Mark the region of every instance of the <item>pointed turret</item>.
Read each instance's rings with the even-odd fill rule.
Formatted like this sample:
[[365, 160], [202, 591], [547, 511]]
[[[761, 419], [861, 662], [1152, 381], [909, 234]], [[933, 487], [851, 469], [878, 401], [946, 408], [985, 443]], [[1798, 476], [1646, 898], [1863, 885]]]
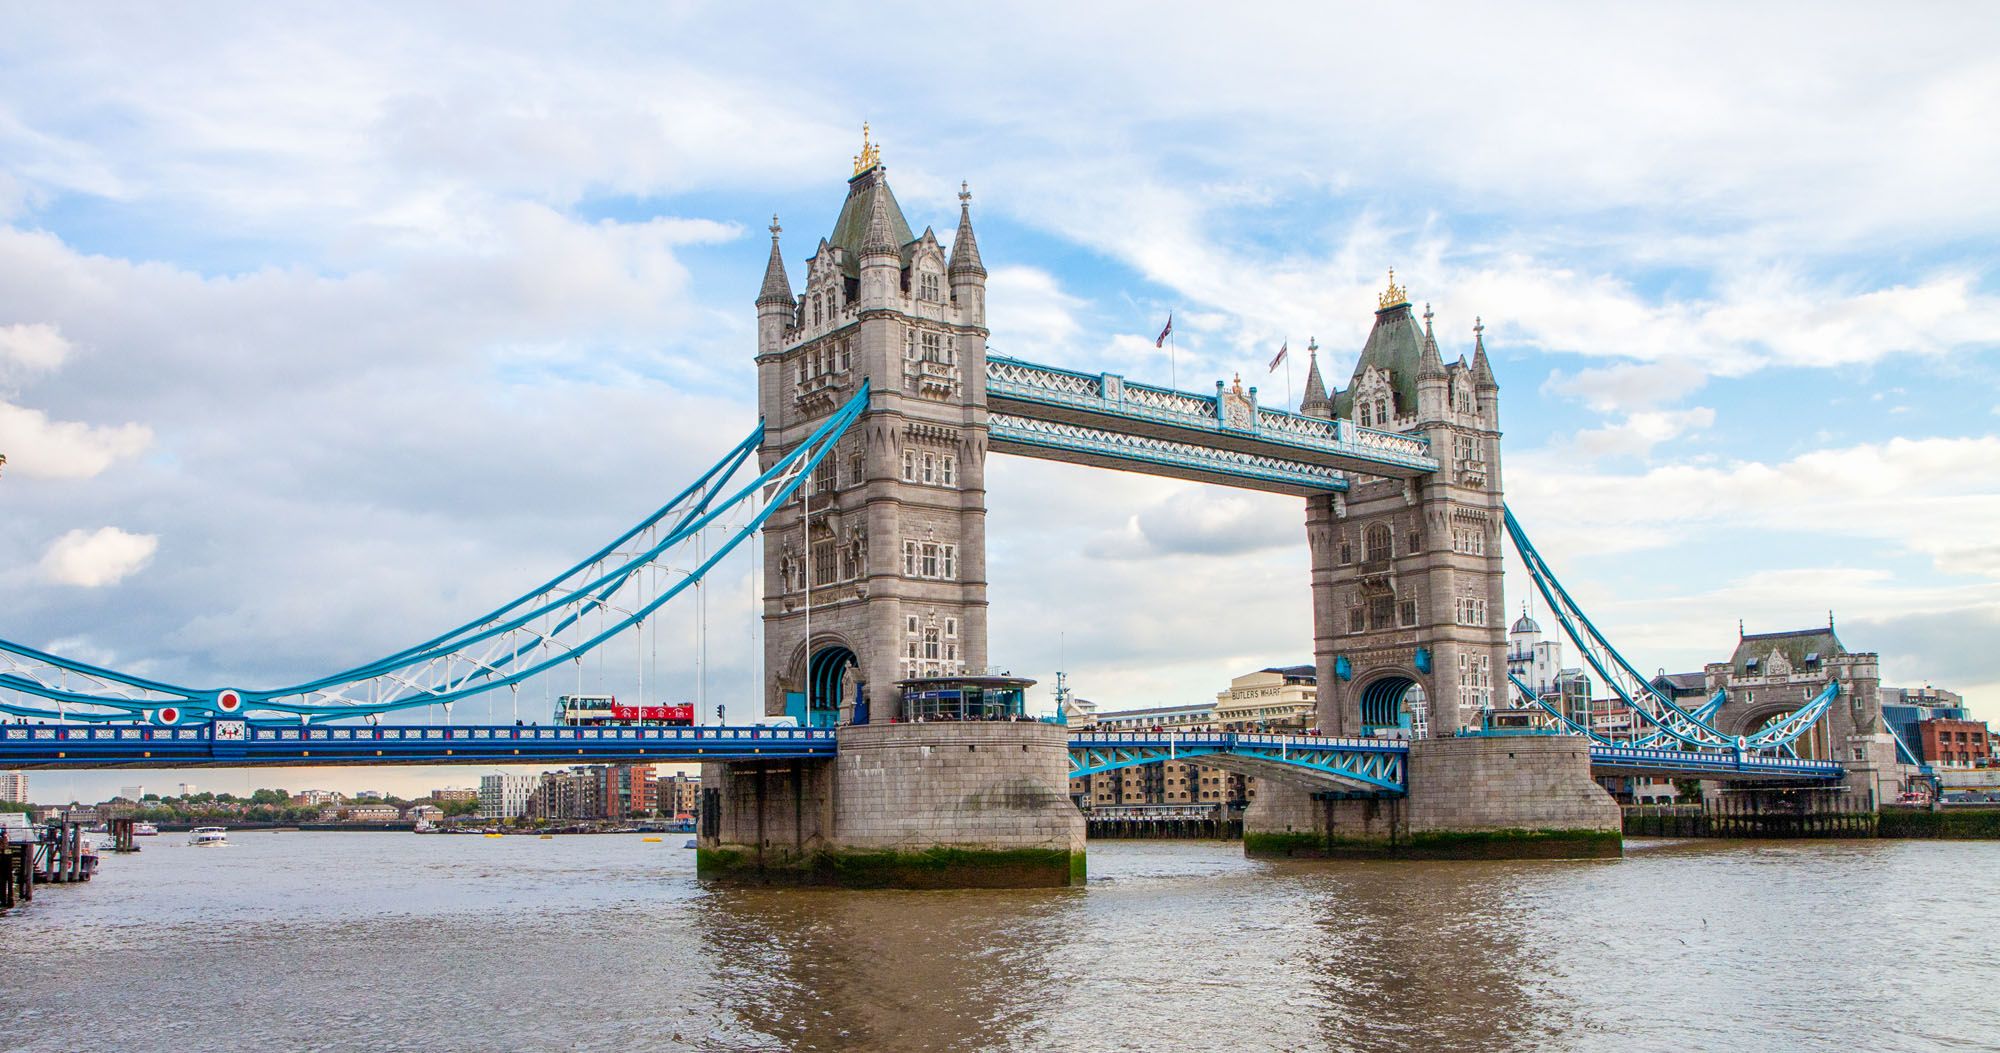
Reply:
[[1483, 345], [1483, 320], [1476, 317], [1474, 326], [1475, 336], [1475, 350], [1472, 367], [1475, 386], [1481, 391], [1498, 391], [1498, 386], [1491, 369], [1487, 355]]
[[1424, 332], [1418, 376], [1420, 380], [1433, 377], [1442, 378], [1447, 376], [1435, 338], [1433, 327], [1433, 314], [1427, 302], [1424, 314]]
[[961, 215], [952, 246], [948, 267], [948, 275], [953, 297], [972, 324], [985, 327], [985, 286], [987, 274], [980, 257], [969, 214], [970, 186], [962, 180], [960, 193]]
[[1327, 392], [1317, 359], [1317, 340], [1309, 340], [1309, 372], [1305, 384], [1305, 393], [1299, 408], [1300, 414], [1325, 419], [1333, 419], [1333, 404]]
[[890, 217], [886, 195], [877, 194], [872, 196], [868, 224], [860, 249], [860, 254], [864, 262], [869, 256], [885, 254], [896, 257], [900, 263], [900, 247], [893, 222]]
[[769, 228], [771, 235], [771, 249], [766, 272], [757, 302], [760, 307], [769, 304], [778, 304], [790, 308], [795, 302], [780, 250], [779, 235], [782, 231], [775, 213]]
[[793, 323], [797, 304], [784, 265], [779, 243], [780, 226], [775, 213], [770, 228], [772, 243], [766, 272], [756, 304], [758, 317], [758, 356], [777, 353], [783, 346], [785, 332]]
[[961, 214], [951, 250], [948, 272], [955, 279], [962, 273], [985, 277], [987, 273], [981, 260], [969, 214], [969, 185], [962, 181], [960, 194]]
[[1443, 363], [1436, 343], [1432, 324], [1433, 314], [1428, 303], [1424, 315], [1424, 330], [1421, 338], [1416, 383], [1417, 416], [1422, 421], [1435, 421], [1444, 419], [1450, 399], [1449, 374]]
[[859, 301], [864, 305], [887, 304], [903, 294], [903, 245], [916, 239], [908, 237], [908, 227], [897, 209], [892, 217], [892, 206], [881, 167], [878, 163], [865, 173], [863, 178], [874, 178], [878, 184], [868, 196], [867, 220], [858, 250]]

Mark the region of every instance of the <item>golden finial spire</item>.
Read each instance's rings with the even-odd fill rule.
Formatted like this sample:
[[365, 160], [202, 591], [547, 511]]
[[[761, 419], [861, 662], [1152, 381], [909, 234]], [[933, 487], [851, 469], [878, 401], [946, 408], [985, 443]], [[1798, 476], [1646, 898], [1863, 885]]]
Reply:
[[1397, 285], [1395, 280], [1393, 268], [1389, 268], [1389, 283], [1387, 289], [1378, 295], [1378, 311], [1408, 304], [1407, 293], [1406, 289]]
[[863, 145], [860, 153], [854, 156], [853, 175], [858, 176], [869, 169], [878, 166], [880, 162], [879, 144], [871, 144], [870, 139], [870, 132], [869, 125], [864, 121], [863, 132]]

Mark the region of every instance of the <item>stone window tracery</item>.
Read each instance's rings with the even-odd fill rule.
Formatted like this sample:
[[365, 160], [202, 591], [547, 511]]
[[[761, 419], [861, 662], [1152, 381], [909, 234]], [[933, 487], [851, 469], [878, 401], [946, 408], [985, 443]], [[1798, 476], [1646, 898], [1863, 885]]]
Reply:
[[1370, 562], [1384, 561], [1393, 558], [1393, 535], [1387, 524], [1375, 523], [1367, 528], [1364, 535], [1365, 545], [1365, 561]]

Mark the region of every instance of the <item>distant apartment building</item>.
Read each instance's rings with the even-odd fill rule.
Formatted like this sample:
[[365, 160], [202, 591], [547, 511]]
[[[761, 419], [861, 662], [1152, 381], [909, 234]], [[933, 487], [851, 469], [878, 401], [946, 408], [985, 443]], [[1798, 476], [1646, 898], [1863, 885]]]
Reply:
[[606, 814], [604, 766], [576, 766], [569, 769], [543, 773], [528, 800], [525, 814], [530, 818], [552, 820], [577, 820], [602, 818]]
[[701, 783], [700, 776], [683, 773], [675, 773], [669, 776], [659, 777], [656, 782], [657, 810], [663, 816], [694, 815], [698, 806]]
[[1223, 730], [1236, 732], [1303, 733], [1316, 727], [1316, 668], [1312, 664], [1282, 667], [1269, 667], [1233, 678], [1228, 688], [1217, 693], [1214, 720]]
[[431, 800], [441, 805], [447, 803], [477, 801], [481, 798], [478, 789], [467, 788], [445, 788], [432, 790], [429, 796]]
[[144, 790], [142, 785], [131, 785], [121, 787], [117, 795], [124, 800], [136, 803], [142, 799]]
[[527, 814], [528, 804], [540, 783], [540, 776], [520, 774], [494, 774], [481, 777], [478, 799], [480, 803], [479, 817], [483, 819], [511, 819]]
[[657, 781], [657, 774], [652, 764], [596, 766], [592, 769], [602, 784], [597, 796], [601, 803], [602, 811], [598, 817], [620, 820], [650, 815], [656, 807], [655, 793]]
[[[1900, 752], [1907, 751], [1911, 758], [1931, 762], [1930, 756], [1924, 753], [1919, 726], [1928, 721], [1970, 721], [1970, 716], [1959, 693], [1926, 685], [1922, 688], [1879, 687], [1879, 695], [1884, 722], [1897, 740]], [[1940, 742], [1938, 747], [1942, 753], [1945, 743]], [[1956, 746], [1955, 738], [1949, 745]]]
[[436, 804], [414, 804], [403, 813], [403, 818], [413, 821], [437, 822], [443, 818], [443, 809]]
[[13, 771], [0, 771], [0, 800], [24, 803], [28, 801], [29, 787], [28, 776], [25, 772]]
[[1918, 752], [1924, 762], [1937, 767], [1979, 767], [1992, 765], [1994, 758], [1992, 737], [1986, 723], [1967, 719], [1931, 718], [1916, 723]]
[[326, 805], [342, 803], [345, 799], [343, 795], [336, 791], [326, 790], [305, 790], [291, 796], [292, 802], [296, 805], [310, 807], [321, 807]]

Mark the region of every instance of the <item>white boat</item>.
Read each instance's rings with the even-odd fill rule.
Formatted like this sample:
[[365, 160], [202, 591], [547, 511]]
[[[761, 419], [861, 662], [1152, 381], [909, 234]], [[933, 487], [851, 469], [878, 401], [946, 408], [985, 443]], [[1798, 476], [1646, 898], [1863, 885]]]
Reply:
[[157, 836], [159, 831], [156, 825], [148, 822], [135, 822], [133, 829], [133, 836]]
[[189, 844], [193, 846], [227, 846], [227, 832], [225, 827], [196, 827], [191, 832]]

